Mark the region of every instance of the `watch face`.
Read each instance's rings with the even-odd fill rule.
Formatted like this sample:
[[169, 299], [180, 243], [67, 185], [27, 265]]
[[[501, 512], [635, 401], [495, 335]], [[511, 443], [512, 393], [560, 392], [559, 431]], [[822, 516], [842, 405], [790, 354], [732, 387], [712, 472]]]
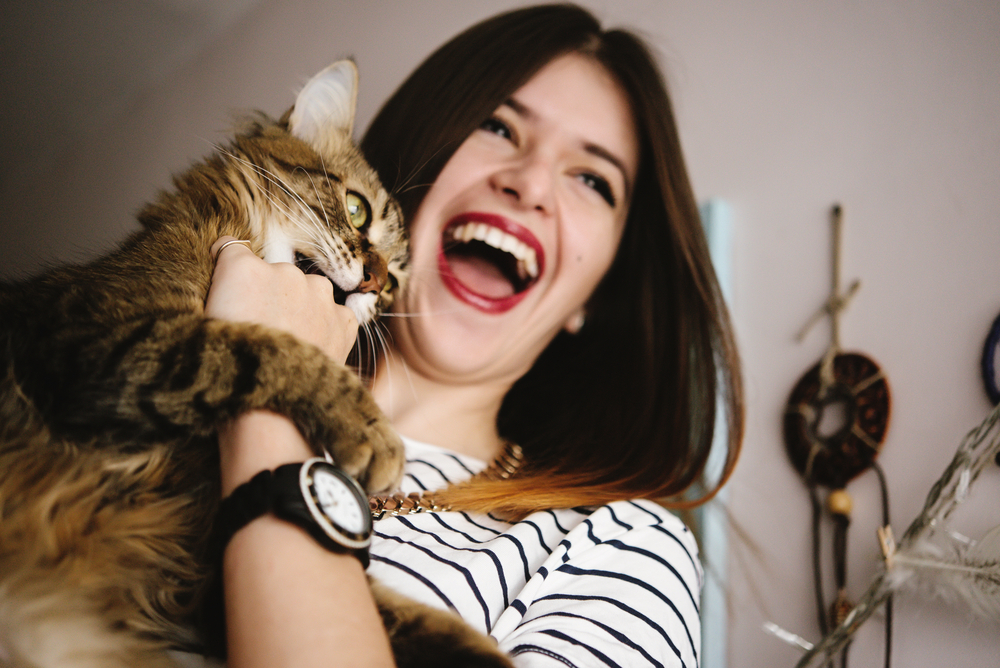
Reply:
[[359, 504], [355, 494], [346, 481], [327, 470], [318, 468], [313, 472], [313, 487], [316, 497], [317, 504], [322, 512], [329, 518], [334, 525], [356, 534], [362, 534], [366, 528], [366, 518], [364, 514], [369, 512], [367, 507], [362, 508]]
[[315, 458], [306, 462], [300, 470], [300, 483], [302, 495], [314, 519], [328, 537], [338, 544], [353, 549], [366, 547], [370, 539], [372, 523], [368, 500], [360, 486], [349, 476], [337, 467], [321, 459]]

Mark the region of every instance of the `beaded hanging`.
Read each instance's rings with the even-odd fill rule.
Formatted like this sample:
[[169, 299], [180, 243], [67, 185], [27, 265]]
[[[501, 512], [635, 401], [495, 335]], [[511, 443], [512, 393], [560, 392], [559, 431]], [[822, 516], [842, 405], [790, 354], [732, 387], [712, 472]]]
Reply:
[[[809, 321], [798, 337], [801, 341], [809, 329], [826, 314], [831, 320], [831, 341], [822, 359], [801, 378], [791, 392], [784, 418], [784, 440], [789, 457], [808, 487], [813, 510], [812, 519], [814, 585], [820, 631], [824, 636], [846, 618], [854, 607], [846, 590], [847, 538], [853, 502], [846, 489], [847, 482], [870, 468], [876, 470], [882, 490], [883, 524], [888, 525], [888, 498], [884, 476], [876, 460], [887, 431], [890, 411], [890, 394], [887, 379], [878, 365], [862, 353], [843, 353], [840, 343], [839, 316], [860, 287], [860, 281], [854, 281], [845, 293], [840, 288], [840, 265], [842, 209], [836, 204], [832, 209], [833, 241], [833, 276], [831, 293], [825, 304]], [[834, 602], [828, 607], [823, 594], [820, 552], [820, 524], [824, 509], [817, 490], [821, 486], [829, 489], [825, 509], [834, 522], [833, 543], [836, 594]], [[825, 433], [822, 424], [824, 412], [842, 410], [839, 428]], [[886, 666], [890, 657], [892, 608], [891, 599], [886, 603]], [[841, 667], [847, 667], [847, 644], [841, 650]]]

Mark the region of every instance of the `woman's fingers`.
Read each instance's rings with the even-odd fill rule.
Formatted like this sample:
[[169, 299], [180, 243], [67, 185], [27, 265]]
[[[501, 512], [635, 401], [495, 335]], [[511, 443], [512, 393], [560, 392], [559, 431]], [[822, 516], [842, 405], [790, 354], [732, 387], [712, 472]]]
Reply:
[[242, 245], [249, 249], [251, 248], [251, 242], [247, 240], [241, 240], [228, 236], [223, 236], [214, 243], [213, 244], [210, 250], [215, 261], [218, 262], [219, 257], [224, 249], [233, 245]]
[[250, 322], [283, 330], [319, 347], [334, 359], [344, 361], [357, 339], [358, 323], [353, 311], [335, 303], [332, 283], [325, 276], [305, 274], [292, 264], [284, 263], [268, 264], [255, 255], [248, 246], [230, 237], [222, 237], [214, 243], [209, 251], [217, 261], [206, 303], [206, 314], [211, 317], [239, 322]]

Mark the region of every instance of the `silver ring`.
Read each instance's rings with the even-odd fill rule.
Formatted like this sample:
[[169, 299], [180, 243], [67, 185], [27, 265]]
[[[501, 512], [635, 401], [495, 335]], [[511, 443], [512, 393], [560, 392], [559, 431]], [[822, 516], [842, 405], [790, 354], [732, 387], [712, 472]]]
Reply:
[[251, 242], [248, 240], [240, 240], [234, 239], [226, 242], [217, 250], [214, 260], [217, 262], [219, 257], [224, 249], [229, 246], [233, 244], [242, 244], [247, 246], [247, 248], [251, 248]]

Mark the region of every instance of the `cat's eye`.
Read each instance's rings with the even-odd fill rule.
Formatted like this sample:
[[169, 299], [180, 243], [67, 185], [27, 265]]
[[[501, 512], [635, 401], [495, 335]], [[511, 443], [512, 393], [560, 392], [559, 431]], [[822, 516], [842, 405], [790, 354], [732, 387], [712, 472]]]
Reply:
[[348, 191], [345, 198], [347, 210], [352, 226], [357, 229], [363, 229], [371, 222], [372, 216], [370, 206], [366, 199], [357, 193], [352, 191]]

